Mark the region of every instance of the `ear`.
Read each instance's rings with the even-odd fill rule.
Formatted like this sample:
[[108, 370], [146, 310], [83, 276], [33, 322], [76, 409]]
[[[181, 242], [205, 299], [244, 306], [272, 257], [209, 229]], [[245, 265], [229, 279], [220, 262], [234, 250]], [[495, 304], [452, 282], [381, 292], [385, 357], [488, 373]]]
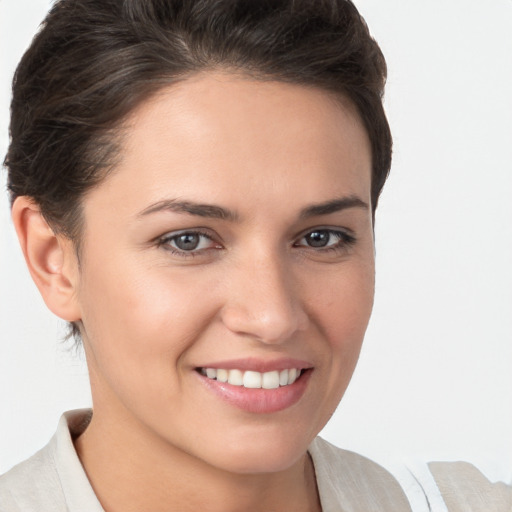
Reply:
[[79, 274], [78, 269], [78, 262], [72, 242], [68, 239], [53, 232], [41, 213], [39, 208], [32, 199], [26, 196], [19, 196], [14, 202], [12, 209], [12, 218], [29, 271], [47, 306], [55, 314], [66, 321], [73, 322], [81, 320], [80, 310], [76, 294]]

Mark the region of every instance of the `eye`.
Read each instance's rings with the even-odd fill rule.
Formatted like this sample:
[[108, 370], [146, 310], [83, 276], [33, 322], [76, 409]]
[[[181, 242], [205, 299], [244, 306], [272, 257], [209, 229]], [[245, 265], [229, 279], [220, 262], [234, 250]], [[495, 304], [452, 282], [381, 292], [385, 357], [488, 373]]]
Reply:
[[355, 243], [355, 237], [348, 233], [340, 230], [326, 229], [315, 229], [307, 233], [293, 245], [301, 247], [307, 247], [315, 249], [340, 249], [344, 248], [348, 245]]
[[195, 231], [184, 231], [177, 233], [170, 233], [158, 240], [158, 245], [176, 254], [190, 256], [196, 253], [210, 249], [220, 248], [221, 246], [217, 243], [207, 234], [197, 230]]

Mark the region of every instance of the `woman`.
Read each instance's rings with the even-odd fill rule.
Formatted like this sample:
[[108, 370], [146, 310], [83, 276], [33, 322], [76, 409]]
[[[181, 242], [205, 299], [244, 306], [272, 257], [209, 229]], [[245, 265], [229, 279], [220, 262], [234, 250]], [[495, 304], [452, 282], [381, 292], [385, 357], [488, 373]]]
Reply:
[[[385, 77], [385, 60], [350, 2], [259, 2], [257, 7], [233, 2], [201, 2], [71, 1], [58, 2], [18, 68], [15, 81], [8, 166], [13, 220], [31, 274], [50, 310], [69, 322], [72, 334], [83, 341], [90, 374], [94, 410], [65, 415], [51, 444], [0, 480], [0, 505], [7, 510], [217, 510], [411, 510], [399, 482], [375, 464], [315, 438], [338, 404], [354, 370], [373, 302], [374, 276], [373, 222], [378, 198], [390, 167], [391, 139], [381, 102]], [[481, 483], [488, 496], [505, 503], [510, 492]], [[451, 477], [442, 469], [434, 473], [442, 487]]]

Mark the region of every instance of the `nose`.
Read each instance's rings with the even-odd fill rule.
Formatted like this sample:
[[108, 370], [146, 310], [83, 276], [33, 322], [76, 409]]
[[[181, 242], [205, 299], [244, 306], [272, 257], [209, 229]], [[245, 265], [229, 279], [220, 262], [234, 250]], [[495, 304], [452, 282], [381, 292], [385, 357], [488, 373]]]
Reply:
[[228, 297], [221, 311], [222, 320], [225, 326], [234, 333], [255, 339], [267, 344], [279, 344], [291, 339], [297, 332], [307, 330], [309, 319], [300, 299], [299, 285], [293, 277], [291, 270], [286, 268], [286, 262], [278, 257], [261, 257], [252, 259], [246, 264], [237, 267], [231, 274], [227, 291]]

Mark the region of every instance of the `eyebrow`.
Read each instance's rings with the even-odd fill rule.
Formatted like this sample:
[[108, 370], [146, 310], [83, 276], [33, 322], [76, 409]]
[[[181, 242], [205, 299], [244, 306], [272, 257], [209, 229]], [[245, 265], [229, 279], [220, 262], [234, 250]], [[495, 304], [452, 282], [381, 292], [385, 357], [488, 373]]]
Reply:
[[239, 215], [235, 212], [216, 205], [197, 203], [189, 201], [183, 201], [172, 199], [160, 201], [150, 206], [139, 213], [139, 217], [145, 216], [156, 212], [167, 211], [182, 213], [203, 217], [214, 218], [224, 220], [235, 221], [239, 220]]
[[[220, 219], [235, 222], [241, 220], [237, 212], [212, 204], [197, 203], [190, 201], [183, 201], [175, 199], [166, 199], [158, 202], [148, 207], [138, 214], [138, 218], [158, 212], [167, 211], [178, 213], [184, 213], [201, 217]], [[351, 208], [359, 208], [369, 210], [369, 205], [356, 196], [353, 195], [334, 199], [321, 203], [311, 205], [301, 210], [299, 216], [302, 220], [317, 216], [327, 215]]]
[[369, 209], [369, 205], [355, 195], [349, 195], [351, 196], [342, 197], [327, 201], [327, 202], [315, 204], [307, 207], [301, 211], [300, 218], [305, 219], [317, 216], [327, 215], [351, 208], [359, 208], [367, 210]]

